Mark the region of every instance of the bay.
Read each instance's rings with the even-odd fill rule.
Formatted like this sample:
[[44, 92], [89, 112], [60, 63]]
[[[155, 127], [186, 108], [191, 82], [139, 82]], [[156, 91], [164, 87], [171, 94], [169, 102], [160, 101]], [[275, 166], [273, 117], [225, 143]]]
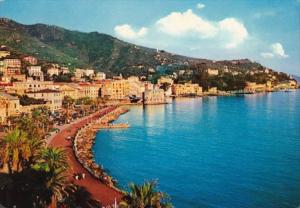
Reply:
[[141, 183], [147, 180], [158, 180], [160, 190], [168, 193], [174, 206], [180, 208], [194, 208], [207, 207], [212, 208], [251, 207], [264, 207], [273, 208], [296, 207], [300, 205], [300, 90], [287, 93], [283, 92], [226, 97], [183, 98], [174, 100], [171, 104], [166, 105], [142, 106], [132, 106], [127, 114], [122, 115], [116, 122], [126, 122], [130, 123], [130, 128], [119, 130], [102, 130], [96, 134], [96, 142], [93, 149], [95, 156], [96, 162], [104, 166], [113, 177], [117, 179], [120, 186], [125, 189], [130, 182]]

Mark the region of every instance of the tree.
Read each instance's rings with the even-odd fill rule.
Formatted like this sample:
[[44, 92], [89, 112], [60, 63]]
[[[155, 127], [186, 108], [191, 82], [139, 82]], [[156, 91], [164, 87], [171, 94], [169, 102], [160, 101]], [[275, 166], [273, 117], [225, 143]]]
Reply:
[[84, 116], [85, 115], [87, 114], [89, 109], [91, 108], [89, 107], [93, 104], [93, 100], [91, 98], [87, 97], [82, 97], [84, 98], [79, 98], [76, 102], [76, 104], [81, 105], [83, 112]]
[[156, 183], [152, 181], [153, 182], [146, 182], [140, 186], [138, 185], [133, 184], [133, 183], [129, 185], [130, 191], [130, 192], [125, 194], [125, 196], [121, 202], [119, 203], [120, 208], [171, 208], [172, 206], [168, 201], [168, 196], [164, 193], [156, 191]]
[[100, 203], [94, 199], [93, 199], [91, 195], [84, 187], [78, 186], [73, 186], [75, 187], [70, 187], [66, 188], [66, 191], [68, 194], [64, 201], [61, 203], [67, 208], [95, 208], [102, 207]]
[[31, 155], [31, 151], [30, 146], [27, 139], [27, 134], [23, 131], [22, 131], [17, 128], [15, 128], [15, 129], [9, 132], [4, 138], [1, 142], [0, 146], [1, 150], [1, 162], [4, 166], [6, 163], [8, 170], [8, 172], [11, 174], [15, 172], [19, 172], [21, 169], [25, 161], [28, 161]]
[[49, 129], [49, 127], [51, 124], [50, 120], [50, 116], [51, 112], [49, 108], [45, 106], [41, 106], [33, 109], [31, 115], [32, 118], [34, 123], [36, 124], [36, 127], [39, 131], [40, 129], [39, 135], [40, 137], [44, 137], [46, 133]]
[[75, 100], [73, 99], [69, 96], [66, 96], [63, 98], [62, 105], [64, 109], [66, 117], [65, 115], [65, 118], [67, 121], [70, 117], [70, 109], [72, 110], [74, 106]]
[[56, 148], [48, 147], [41, 151], [39, 155], [39, 160], [38, 158], [37, 164], [35, 164], [33, 168], [36, 170], [45, 172], [46, 174], [46, 185], [47, 189], [51, 192], [52, 197], [51, 201], [52, 207], [56, 207], [57, 200], [61, 200], [66, 193], [65, 190], [66, 185], [67, 187], [67, 177], [66, 172], [68, 168], [67, 157], [66, 151], [62, 149], [58, 148]]

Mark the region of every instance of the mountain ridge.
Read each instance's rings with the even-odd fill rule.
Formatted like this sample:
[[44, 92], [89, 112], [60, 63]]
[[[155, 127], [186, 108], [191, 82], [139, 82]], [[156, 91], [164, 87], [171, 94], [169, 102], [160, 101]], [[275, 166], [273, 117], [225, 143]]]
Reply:
[[[125, 42], [107, 34], [96, 32], [91, 32], [87, 33], [74, 30], [69, 30], [59, 26], [52, 25], [48, 25], [40, 23], [28, 25], [22, 24], [7, 18], [0, 18], [0, 42], [17, 52], [34, 55], [43, 60], [48, 61], [53, 61], [62, 64], [69, 64], [75, 67], [92, 67], [98, 70], [102, 70], [106, 72], [121, 73], [126, 67], [136, 71], [135, 66], [143, 65], [145, 68], [143, 72], [148, 68], [154, 68], [159, 65], [177, 64], [192, 63], [211, 63], [214, 61], [207, 59], [190, 57], [166, 52], [162, 50], [158, 51], [155, 49], [136, 45], [131, 43]], [[156, 58], [159, 53], [160, 59]], [[250, 63], [252, 62], [246, 58]]]

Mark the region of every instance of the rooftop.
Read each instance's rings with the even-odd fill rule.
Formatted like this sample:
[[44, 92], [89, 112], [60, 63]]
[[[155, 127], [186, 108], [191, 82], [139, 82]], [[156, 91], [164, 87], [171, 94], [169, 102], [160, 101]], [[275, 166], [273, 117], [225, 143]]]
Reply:
[[18, 100], [18, 97], [10, 95], [10, 94], [4, 92], [0, 92], [0, 97], [2, 97], [9, 100]]
[[26, 92], [29, 93], [33, 94], [36, 93], [59, 93], [60, 91], [59, 90], [49, 89], [41, 89], [43, 90], [34, 91]]

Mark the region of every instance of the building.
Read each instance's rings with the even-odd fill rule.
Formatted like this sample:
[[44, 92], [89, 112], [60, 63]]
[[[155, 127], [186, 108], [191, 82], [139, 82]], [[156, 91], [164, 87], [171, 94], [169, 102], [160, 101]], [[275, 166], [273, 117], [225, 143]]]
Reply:
[[3, 60], [4, 62], [4, 66], [8, 68], [21, 68], [21, 63], [20, 59], [5, 59]]
[[166, 84], [172, 85], [174, 82], [172, 78], [168, 77], [161, 77], [157, 80], [157, 84], [159, 85]]
[[38, 60], [36, 60], [38, 59], [32, 56], [27, 56], [23, 58], [23, 62], [24, 61], [32, 65], [37, 65]]
[[213, 76], [217, 76], [219, 73], [220, 72], [216, 69], [212, 69], [208, 68], [207, 71], [208, 75]]
[[94, 76], [94, 80], [98, 81], [101, 80], [105, 80], [106, 78], [106, 74], [102, 72], [97, 72], [95, 78]]
[[244, 90], [247, 92], [263, 92], [267, 90], [267, 85], [265, 84], [258, 84], [255, 82], [246, 82], [246, 85]]
[[57, 89], [61, 92], [61, 96], [63, 97], [68, 96], [72, 98], [73, 99], [78, 99], [79, 97], [79, 89], [81, 89], [77, 86], [79, 85], [74, 84], [70, 83], [72, 84], [67, 83], [65, 84], [60, 84], [56, 86], [56, 90]]
[[160, 89], [155, 89], [153, 90], [145, 90], [145, 92], [143, 94], [143, 103], [146, 104], [162, 104], [166, 102], [165, 99], [164, 90]]
[[154, 84], [153, 84], [149, 81], [145, 81], [143, 82], [145, 90], [153, 90], [154, 88]]
[[274, 85], [273, 89], [276, 90], [281, 90], [292, 89], [296, 89], [297, 87], [297, 81], [293, 80], [287, 80], [289, 81], [285, 81], [275, 84], [277, 85]]
[[229, 70], [228, 66], [224, 65], [223, 68], [224, 73], [228, 73], [229, 71]]
[[92, 69], [87, 69], [85, 70], [84, 71], [84, 75], [90, 77], [94, 76], [94, 70]]
[[76, 68], [75, 71], [75, 80], [77, 81], [81, 81], [81, 80], [85, 73], [84, 74], [84, 69]]
[[0, 92], [0, 124], [6, 124], [7, 120], [10, 116], [18, 116], [20, 112], [20, 103], [18, 97], [13, 96], [4, 92]]
[[202, 94], [202, 87], [201, 87], [197, 84], [186, 83], [184, 84], [176, 84], [172, 85], [172, 94], [175, 96], [201, 96]]
[[4, 66], [4, 62], [0, 60], [0, 71], [1, 75], [4, 75], [6, 72], [6, 68]]
[[59, 75], [59, 66], [54, 64], [55, 65], [53, 65], [49, 68], [47, 70], [47, 74], [51, 77], [54, 75]]
[[78, 98], [88, 97], [93, 99], [94, 98], [98, 98], [99, 96], [100, 87], [98, 85], [87, 83], [79, 83], [78, 85], [79, 87]]
[[52, 81], [41, 81], [29, 79], [25, 80], [27, 81], [19, 82], [14, 82], [12, 86], [7, 86], [5, 89], [6, 92], [15, 94], [24, 95], [26, 92], [31, 91], [37, 91], [45, 89], [55, 89], [55, 87]]
[[130, 90], [128, 81], [123, 79], [121, 80], [113, 80], [109, 82], [104, 83], [102, 87], [101, 88], [100, 93], [101, 97], [106, 97], [110, 99], [116, 100], [129, 99], [129, 90]]
[[2, 71], [4, 71], [4, 75], [8, 77], [10, 80], [11, 78], [11, 76], [18, 75], [22, 74], [21, 73], [21, 61], [18, 59], [4, 59], [3, 62]]
[[20, 68], [12, 67], [7, 67], [6, 70], [6, 74], [7, 76], [20, 75], [21, 73], [21, 69]]
[[27, 92], [26, 93], [27, 96], [30, 97], [37, 99], [42, 99], [47, 102], [48, 106], [49, 106], [51, 111], [54, 112], [59, 111], [62, 107], [62, 99], [63, 99], [59, 90], [49, 89], [42, 89], [42, 90]]
[[145, 90], [145, 86], [144, 83], [139, 80], [139, 77], [135, 76], [131, 76], [127, 78], [128, 85], [129, 89], [128, 94], [129, 96], [133, 96], [137, 97], [142, 98], [142, 95]]
[[217, 87], [212, 87], [208, 89], [208, 94], [215, 95], [219, 94], [218, 93], [218, 91]]
[[40, 81], [43, 81], [44, 79], [43, 73], [41, 69], [41, 66], [29, 66], [27, 67], [28, 73], [28, 75], [32, 77], [36, 77], [39, 78]]
[[4, 57], [10, 56], [10, 51], [2, 50], [0, 50], [0, 58], [6, 58]]
[[113, 76], [113, 80], [122, 80], [123, 78], [122, 74], [115, 76]]
[[70, 73], [70, 72], [69, 68], [65, 67], [61, 67], [59, 71], [59, 73], [66, 74]]
[[38, 76], [42, 73], [41, 66], [28, 66], [27, 68], [29, 76]]

